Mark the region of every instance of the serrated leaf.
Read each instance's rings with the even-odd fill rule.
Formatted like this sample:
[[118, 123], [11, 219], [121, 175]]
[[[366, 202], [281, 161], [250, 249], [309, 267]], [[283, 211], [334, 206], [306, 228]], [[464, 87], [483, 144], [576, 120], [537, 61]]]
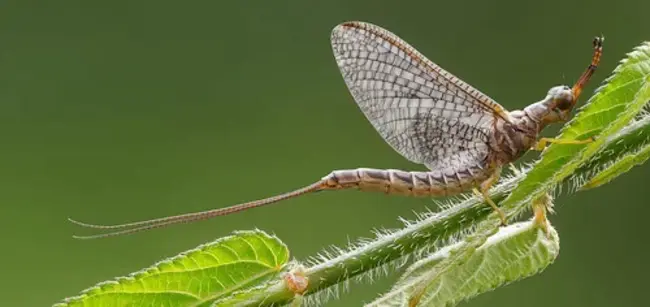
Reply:
[[151, 267], [124, 277], [118, 278], [113, 281], [104, 282], [84, 291], [78, 296], [66, 299], [63, 303], [55, 305], [60, 307], [67, 306], [209, 306], [210, 302], [230, 294], [238, 290], [256, 286], [278, 275], [290, 258], [288, 248], [277, 238], [256, 229], [256, 231], [237, 232], [233, 235], [219, 239], [158, 263]]
[[[477, 249], [465, 263], [455, 266], [449, 270], [442, 276], [427, 286], [419, 302], [423, 306], [453, 306], [459, 302], [506, 284], [538, 273], [552, 263], [559, 253], [559, 239], [555, 230], [549, 224], [549, 236], [533, 221], [526, 221], [501, 228], [497, 233], [488, 238], [486, 242]], [[428, 281], [430, 271], [445, 259], [449, 257], [451, 252], [460, 247], [464, 243], [459, 243], [443, 248], [430, 256], [415, 263], [407, 270], [389, 292], [366, 306], [408, 306], [414, 289], [423, 283]]]
[[[586, 163], [579, 167], [577, 171], [571, 177], [571, 181], [578, 187], [582, 187], [587, 182], [592, 180], [592, 178], [627, 155], [635, 155], [643, 151], [650, 143], [650, 114], [644, 114], [621, 130], [617, 135], [610, 137], [604, 148], [596, 155]], [[645, 108], [650, 107], [650, 103], [648, 103]]]
[[532, 200], [537, 198], [560, 183], [575, 171], [581, 165], [592, 158], [606, 142], [608, 138], [616, 134], [640, 112], [650, 98], [650, 43], [644, 43], [628, 55], [614, 71], [613, 75], [608, 79], [606, 84], [598, 89], [596, 93], [574, 118], [563, 129], [559, 139], [580, 140], [595, 136], [596, 140], [586, 145], [571, 145], [555, 144], [546, 149], [540, 159], [522, 181], [500, 205], [508, 208], [521, 207]]
[[582, 190], [591, 189], [605, 184], [617, 177], [628, 171], [635, 166], [642, 164], [650, 158], [650, 145], [647, 145], [636, 151], [628, 153], [617, 160], [613, 163], [607, 166], [594, 175], [593, 177], [581, 187]]

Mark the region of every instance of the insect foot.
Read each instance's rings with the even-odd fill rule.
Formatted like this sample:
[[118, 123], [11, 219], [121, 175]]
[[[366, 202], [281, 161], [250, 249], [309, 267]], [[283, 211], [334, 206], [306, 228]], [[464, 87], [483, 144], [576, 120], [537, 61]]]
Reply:
[[284, 274], [283, 278], [286, 286], [289, 290], [295, 294], [297, 299], [301, 299], [298, 297], [302, 297], [302, 294], [306, 291], [309, 284], [308, 277], [305, 276], [305, 270], [302, 265], [298, 265], [290, 270], [290, 271]]
[[532, 201], [532, 205], [534, 213], [533, 221], [537, 225], [543, 230], [548, 238], [550, 238], [550, 231], [549, 222], [546, 215], [547, 211], [552, 212], [553, 203], [552, 202], [552, 197], [547, 193]]

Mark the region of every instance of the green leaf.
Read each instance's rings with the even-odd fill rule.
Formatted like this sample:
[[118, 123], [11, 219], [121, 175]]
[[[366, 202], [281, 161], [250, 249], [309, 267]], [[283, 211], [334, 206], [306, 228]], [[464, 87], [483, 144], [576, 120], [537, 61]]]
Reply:
[[236, 232], [234, 235], [222, 238], [158, 263], [151, 267], [124, 277], [118, 278], [113, 281], [104, 282], [84, 291], [78, 296], [70, 298], [55, 306], [197, 306], [209, 306], [210, 302], [229, 295], [235, 291], [251, 287], [267, 281], [278, 275], [290, 258], [288, 248], [277, 238], [256, 229], [256, 231]]
[[587, 182], [581, 187], [582, 190], [591, 189], [605, 184], [617, 177], [628, 171], [635, 166], [642, 164], [650, 158], [650, 145], [646, 145], [646, 146], [637, 151], [629, 153], [604, 168], [596, 174]]
[[[480, 246], [466, 262], [461, 265], [455, 266], [434, 283], [429, 284], [419, 302], [423, 306], [453, 306], [457, 303], [511, 282], [533, 275], [543, 270], [554, 261], [559, 252], [559, 239], [556, 231], [549, 224], [549, 236], [542, 230], [537, 223], [531, 220], [514, 224], [499, 229], [497, 233], [488, 238], [485, 243]], [[459, 248], [462, 243], [457, 243], [441, 249], [432, 255], [413, 264], [402, 276], [389, 292], [366, 306], [409, 306], [412, 292], [428, 278], [431, 271], [455, 250]]]
[[[626, 156], [642, 152], [644, 148], [650, 144], [650, 114], [644, 114], [621, 130], [619, 133], [609, 138], [601, 151], [586, 163], [579, 167], [577, 171], [571, 177], [570, 181], [572, 181], [576, 187], [581, 187], [602, 171]], [[650, 106], [646, 104], [646, 110]]]
[[[593, 170], [575, 176], [575, 185], [582, 190], [591, 189], [605, 184], [628, 171], [635, 166], [642, 164], [650, 158], [650, 115], [644, 115], [626, 127], [615, 138], [611, 138], [608, 142], [607, 150], [602, 151], [598, 156], [587, 163], [585, 167]], [[611, 147], [616, 147], [621, 150], [611, 150]], [[603, 160], [608, 162], [602, 163]]]

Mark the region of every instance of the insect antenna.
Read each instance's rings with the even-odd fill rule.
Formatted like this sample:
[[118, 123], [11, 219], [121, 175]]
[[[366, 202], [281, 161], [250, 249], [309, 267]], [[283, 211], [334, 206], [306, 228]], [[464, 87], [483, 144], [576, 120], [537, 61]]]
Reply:
[[576, 103], [584, 87], [588, 82], [591, 77], [594, 73], [598, 66], [602, 55], [602, 45], [604, 40], [604, 36], [599, 36], [594, 38], [593, 43], [593, 48], [594, 50], [591, 63], [575, 84], [572, 89], [574, 95], [574, 99], [573, 104]]

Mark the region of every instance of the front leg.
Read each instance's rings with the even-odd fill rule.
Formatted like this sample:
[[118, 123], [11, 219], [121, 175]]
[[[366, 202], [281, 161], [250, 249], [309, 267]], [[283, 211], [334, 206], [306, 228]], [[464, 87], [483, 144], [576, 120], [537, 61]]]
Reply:
[[498, 167], [485, 181], [481, 182], [479, 186], [480, 190], [476, 188], [473, 189], [473, 191], [478, 197], [482, 197], [486, 203], [487, 203], [499, 214], [501, 221], [502, 226], [507, 225], [507, 221], [505, 213], [495, 204], [489, 196], [489, 190], [498, 180], [500, 176], [501, 171], [501, 167]]
[[596, 139], [592, 137], [584, 140], [558, 139], [552, 138], [547, 138], [543, 137], [545, 138], [540, 138], [536, 143], [531, 149], [533, 150], [540, 151], [544, 150], [549, 143], [562, 144], [572, 144], [574, 145], [587, 144], [592, 142]]

